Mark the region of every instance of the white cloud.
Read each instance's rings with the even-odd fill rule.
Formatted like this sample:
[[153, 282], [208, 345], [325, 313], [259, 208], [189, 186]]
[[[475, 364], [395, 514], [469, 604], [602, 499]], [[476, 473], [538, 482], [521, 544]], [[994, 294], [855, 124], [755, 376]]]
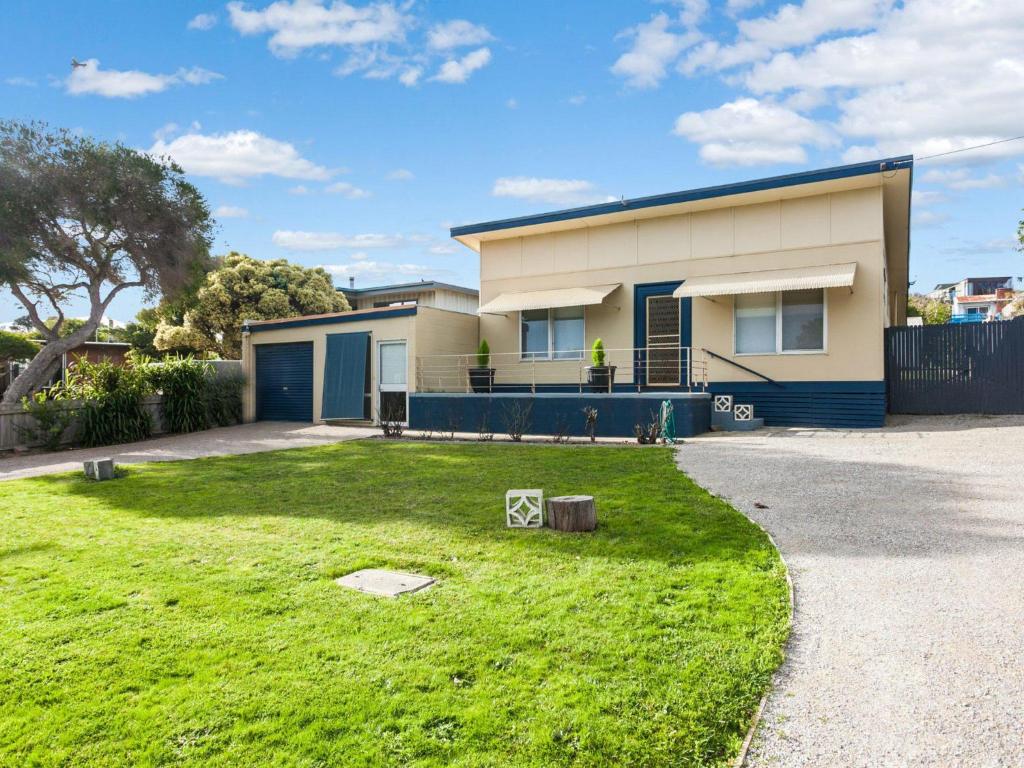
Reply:
[[749, 165], [773, 163], [802, 163], [807, 161], [805, 145], [823, 147], [834, 143], [835, 139], [828, 130], [794, 111], [780, 105], [751, 98], [742, 98], [716, 108], [698, 112], [687, 112], [677, 118], [674, 129], [675, 134], [701, 145], [699, 153], [703, 161], [717, 165]]
[[486, 27], [472, 23], [466, 20], [458, 19], [433, 26], [428, 33], [427, 43], [430, 48], [436, 50], [448, 50], [459, 47], [478, 46], [494, 39]]
[[187, 28], [191, 30], [207, 31], [213, 28], [217, 22], [217, 15], [210, 13], [200, 13], [193, 17], [187, 24]]
[[614, 198], [599, 193], [591, 181], [581, 180], [526, 177], [504, 177], [496, 180], [492, 189], [492, 195], [499, 197], [508, 197], [559, 205], [584, 205], [592, 203], [614, 200]]
[[432, 246], [428, 249], [431, 254], [438, 255], [448, 255], [456, 253], [458, 249], [452, 245], [448, 244], [439, 244]]
[[466, 82], [473, 72], [487, 65], [492, 57], [489, 49], [485, 47], [471, 52], [459, 59], [451, 59], [443, 63], [436, 75], [432, 79], [440, 82], [456, 84]]
[[423, 73], [422, 67], [415, 66], [405, 69], [399, 76], [399, 81], [404, 85], [408, 87], [415, 86], [419, 81]]
[[279, 230], [273, 233], [272, 240], [275, 245], [291, 250], [300, 251], [319, 251], [338, 250], [346, 248], [388, 248], [400, 246], [405, 243], [405, 238], [399, 235], [374, 234], [374, 233], [350, 235], [334, 232], [318, 232]]
[[699, 34], [692, 30], [676, 33], [670, 29], [672, 22], [666, 13], [658, 13], [649, 22], [641, 23], [620, 33], [617, 37], [627, 37], [633, 42], [629, 51], [621, 55], [611, 68], [612, 72], [625, 78], [630, 86], [637, 88], [655, 88], [666, 75], [667, 67], [671, 65], [685, 49], [699, 40]]
[[944, 193], [932, 190], [916, 189], [912, 191], [912, 206], [927, 206], [947, 202], [948, 198]]
[[348, 199], [363, 199], [371, 196], [371, 193], [350, 183], [339, 181], [325, 187], [325, 192], [342, 196]]
[[579, 93], [581, 94], [575, 94], [567, 99], [567, 101], [570, 105], [577, 106], [581, 106], [586, 102], [587, 98], [585, 94]]
[[8, 85], [18, 87], [34, 87], [37, 85], [36, 81], [30, 78], [19, 76], [14, 76], [5, 79], [4, 82]]
[[914, 210], [912, 214], [912, 226], [915, 228], [934, 228], [939, 227], [951, 219], [948, 214], [924, 209], [926, 210]]
[[293, 57], [306, 48], [325, 46], [368, 46], [403, 42], [407, 32], [414, 23], [414, 18], [392, 3], [383, 2], [357, 7], [340, 0], [336, 0], [328, 6], [314, 0], [278, 0], [262, 10], [249, 10], [244, 2], [230, 2], [227, 7], [231, 25], [243, 35], [270, 34], [268, 46], [275, 55], [282, 57]]
[[519, 105], [517, 99], [513, 98], [507, 99], [505, 104], [507, 108], [513, 110], [517, 109]]
[[1005, 185], [1007, 182], [1006, 177], [991, 173], [981, 177], [972, 176], [970, 170], [965, 168], [957, 169], [933, 169], [923, 174], [921, 178], [922, 182], [941, 184], [951, 189], [960, 190], [986, 189]]
[[249, 210], [243, 207], [226, 205], [222, 205], [217, 208], [213, 214], [215, 218], [247, 218], [249, 215]]
[[325, 180], [332, 175], [331, 171], [304, 158], [292, 144], [270, 138], [252, 130], [239, 130], [228, 133], [206, 135], [198, 133], [188, 133], [169, 141], [158, 139], [149, 150], [150, 155], [170, 156], [188, 172], [197, 175], [214, 177], [227, 183], [240, 183], [249, 178], [267, 175], [296, 179]]
[[73, 95], [93, 94], [109, 98], [132, 98], [163, 91], [172, 86], [184, 84], [195, 85], [207, 84], [224, 76], [199, 67], [187, 69], [183, 68], [172, 74], [151, 74], [136, 70], [103, 70], [98, 59], [88, 59], [83, 66], [76, 66], [64, 82], [67, 92]]
[[288, 189], [288, 193], [292, 195], [301, 196], [310, 194], [309, 188], [304, 185], [297, 185]]
[[400, 168], [392, 171], [387, 174], [387, 179], [401, 181], [406, 181], [414, 179], [415, 177], [413, 173], [407, 169]]

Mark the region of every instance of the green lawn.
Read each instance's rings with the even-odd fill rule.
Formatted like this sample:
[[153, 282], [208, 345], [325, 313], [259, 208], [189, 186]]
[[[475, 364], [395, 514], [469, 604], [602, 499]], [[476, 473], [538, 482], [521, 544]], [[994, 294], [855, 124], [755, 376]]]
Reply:
[[[776, 668], [789, 625], [784, 567], [764, 534], [731, 507], [692, 484], [673, 464], [670, 449], [620, 447], [424, 444], [363, 441], [321, 448], [140, 466], [114, 482], [92, 483], [67, 475], [0, 484], [0, 765], [595, 766], [723, 765], [736, 754], [751, 715]], [[511, 487], [542, 487], [547, 494], [592, 493], [598, 505], [600, 530], [590, 535], [504, 529], [504, 491]], [[332, 579], [364, 566], [430, 573], [439, 585], [393, 601], [343, 590]]]

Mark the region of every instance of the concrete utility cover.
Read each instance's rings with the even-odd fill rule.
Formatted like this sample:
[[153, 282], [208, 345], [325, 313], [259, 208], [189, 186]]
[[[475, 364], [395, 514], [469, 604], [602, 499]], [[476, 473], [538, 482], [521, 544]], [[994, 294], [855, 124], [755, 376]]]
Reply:
[[337, 584], [366, 593], [394, 597], [404, 593], [411, 593], [425, 588], [436, 582], [433, 578], [419, 575], [376, 569], [363, 569], [336, 579]]

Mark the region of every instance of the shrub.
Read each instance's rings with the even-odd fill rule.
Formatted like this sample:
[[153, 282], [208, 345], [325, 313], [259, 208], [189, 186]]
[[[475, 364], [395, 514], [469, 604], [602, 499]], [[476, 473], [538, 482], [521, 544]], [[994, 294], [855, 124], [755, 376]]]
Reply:
[[489, 345], [486, 339], [481, 339], [476, 355], [477, 367], [481, 368], [485, 368], [489, 367], [489, 362], [490, 352]]
[[604, 345], [601, 338], [596, 338], [592, 346], [592, 362], [595, 367], [603, 367], [605, 364], [606, 355]]
[[528, 431], [532, 423], [532, 411], [533, 405], [532, 401], [525, 404], [516, 399], [512, 399], [508, 404], [503, 407], [503, 415], [506, 432], [512, 441], [517, 442], [521, 441], [523, 434]]
[[592, 406], [587, 406], [582, 409], [585, 419], [585, 430], [589, 437], [591, 442], [595, 442], [595, 432], [598, 415], [598, 410]]
[[205, 396], [208, 426], [228, 426], [242, 422], [244, 377], [239, 371], [230, 373], [214, 373], [205, 378]]
[[48, 451], [59, 450], [65, 433], [75, 417], [75, 412], [62, 403], [48, 397], [47, 393], [41, 391], [30, 397], [23, 397], [22, 408], [33, 420], [33, 426], [15, 426], [16, 431], [30, 446], [43, 448]]
[[148, 358], [130, 354], [123, 365], [117, 365], [107, 361], [96, 363], [83, 359], [76, 361], [60, 391], [60, 398], [83, 400], [78, 412], [81, 422], [81, 442], [86, 446], [101, 446], [147, 439], [152, 432], [152, 421], [141, 400], [154, 390], [148, 369]]
[[165, 427], [168, 432], [187, 433], [207, 429], [210, 425], [207, 401], [207, 380], [212, 377], [212, 367], [207, 363], [188, 356], [169, 356], [162, 363], [153, 366], [150, 373], [155, 388], [161, 391], [163, 396], [161, 407]]

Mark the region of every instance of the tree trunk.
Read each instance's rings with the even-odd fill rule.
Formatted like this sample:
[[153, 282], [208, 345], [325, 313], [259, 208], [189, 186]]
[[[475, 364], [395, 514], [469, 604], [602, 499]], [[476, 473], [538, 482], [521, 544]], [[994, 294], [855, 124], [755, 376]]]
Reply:
[[547, 500], [548, 526], [553, 529], [567, 532], [582, 532], [595, 530], [597, 523], [596, 508], [593, 496], [575, 495], [571, 496], [552, 497]]
[[99, 323], [89, 321], [78, 330], [66, 337], [48, 340], [28, 365], [11, 384], [4, 393], [2, 403], [7, 404], [18, 403], [25, 396], [32, 394], [45, 384], [53, 374], [55, 366], [59, 366], [62, 355], [87, 340], [95, 331]]

